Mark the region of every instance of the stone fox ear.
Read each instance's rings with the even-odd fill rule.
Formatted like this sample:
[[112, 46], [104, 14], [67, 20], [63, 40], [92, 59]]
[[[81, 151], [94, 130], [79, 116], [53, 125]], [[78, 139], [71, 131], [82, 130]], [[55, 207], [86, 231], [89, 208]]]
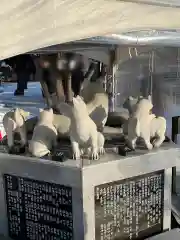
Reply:
[[131, 95], [130, 97], [129, 95], [128, 100], [134, 100], [134, 99]]
[[15, 130], [17, 126], [14, 120], [10, 119], [9, 118], [7, 124], [8, 128], [7, 131], [10, 132], [10, 131], [14, 131]]
[[26, 118], [30, 116], [30, 112], [28, 112], [22, 109], [19, 109], [20, 114], [25, 118]]
[[49, 113], [53, 114], [53, 110], [54, 109], [50, 108], [48, 110]]
[[84, 106], [86, 106], [85, 102], [83, 100], [80, 96], [75, 97], [77, 98], [73, 98], [73, 100], [72, 100], [74, 108], [76, 108], [78, 110], [82, 110], [82, 107], [84, 110]]
[[73, 102], [73, 106], [77, 106], [79, 104], [80, 100], [79, 98], [81, 98], [79, 96], [75, 97], [77, 98], [73, 97], [72, 102]]
[[17, 107], [14, 111], [14, 113], [15, 119], [20, 117], [21, 116], [20, 111], [19, 107], [18, 109]]
[[82, 98], [78, 95], [77, 94], [76, 99], [80, 99]]
[[84, 98], [82, 96], [80, 97], [83, 102], [84, 100]]
[[39, 108], [39, 111], [40, 113], [44, 111], [44, 109], [43, 108]]
[[14, 114], [14, 118], [18, 126], [22, 126], [24, 123], [24, 119], [21, 114], [20, 111], [20, 110], [18, 107], [16, 110], [15, 108]]
[[81, 102], [83, 101], [83, 97], [82, 97], [78, 95], [76, 96], [76, 100], [77, 100]]
[[15, 122], [11, 119], [8, 119], [7, 122], [7, 130], [6, 128], [7, 142], [8, 146], [11, 147], [15, 144], [14, 143], [13, 133], [17, 126]]

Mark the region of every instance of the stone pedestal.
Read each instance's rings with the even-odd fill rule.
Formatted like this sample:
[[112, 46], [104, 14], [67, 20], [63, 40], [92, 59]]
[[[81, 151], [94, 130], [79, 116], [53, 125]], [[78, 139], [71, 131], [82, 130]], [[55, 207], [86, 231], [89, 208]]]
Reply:
[[47, 239], [90, 240], [143, 239], [157, 233], [170, 229], [171, 215], [171, 187], [172, 167], [176, 166], [180, 153], [176, 145], [168, 143], [163, 145], [160, 149], [154, 150], [150, 152], [143, 150], [138, 150], [129, 154], [125, 158], [114, 153], [107, 154], [98, 161], [89, 162], [85, 158], [83, 167], [81, 168], [76, 165], [76, 161], [68, 160], [63, 163], [4, 154], [0, 154], [0, 177], [1, 182], [0, 189], [0, 234], [16, 239]]

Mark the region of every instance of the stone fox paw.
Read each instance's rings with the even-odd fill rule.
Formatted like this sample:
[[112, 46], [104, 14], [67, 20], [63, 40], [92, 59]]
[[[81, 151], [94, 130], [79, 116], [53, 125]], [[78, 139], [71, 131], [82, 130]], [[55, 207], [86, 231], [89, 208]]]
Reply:
[[81, 152], [79, 151], [77, 151], [73, 153], [73, 159], [76, 160], [81, 158]]
[[99, 159], [99, 155], [97, 151], [93, 151], [91, 155], [91, 159], [94, 160], [98, 160]]
[[105, 154], [105, 150], [104, 147], [99, 147], [99, 154], [101, 155]]

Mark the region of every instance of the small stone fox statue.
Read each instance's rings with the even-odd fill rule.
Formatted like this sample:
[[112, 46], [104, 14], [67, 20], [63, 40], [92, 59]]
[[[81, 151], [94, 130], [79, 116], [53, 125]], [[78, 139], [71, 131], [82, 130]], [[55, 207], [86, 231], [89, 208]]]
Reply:
[[54, 115], [53, 114], [53, 109], [51, 108], [49, 109], [40, 109], [40, 113], [39, 120], [37, 124], [34, 129], [32, 138], [29, 144], [29, 151], [33, 156], [38, 157], [42, 157], [48, 155], [53, 148], [54, 147], [56, 146], [57, 135], [57, 131], [54, 125], [53, 124]]
[[97, 125], [98, 131], [103, 131], [103, 129], [106, 123], [108, 116], [109, 107], [108, 96], [103, 87], [102, 79], [100, 78], [95, 81], [97, 82], [89, 82], [86, 86], [82, 86], [84, 87], [81, 91], [81, 95], [83, 98], [85, 103], [86, 103], [89, 115], [91, 118], [95, 123]]
[[89, 116], [88, 111], [86, 105], [80, 96], [75, 97], [77, 98], [73, 98], [72, 105], [74, 106], [71, 106], [66, 103], [61, 103], [60, 108], [63, 113], [71, 119], [70, 132], [70, 137], [72, 148], [73, 154], [73, 158], [77, 160], [81, 159], [81, 154], [84, 150], [88, 152], [90, 151], [91, 153], [91, 159], [96, 160], [100, 159], [99, 158], [99, 154], [103, 154], [104, 152], [104, 137], [101, 133], [97, 131], [97, 126]]
[[[137, 104], [143, 97], [141, 96], [134, 98], [136, 97], [129, 96], [125, 101], [123, 104], [123, 108], [127, 109], [129, 114], [130, 117], [132, 115], [135, 110], [135, 108]], [[123, 133], [126, 135], [128, 134], [128, 119], [127, 119], [122, 126]]]
[[[135, 149], [136, 145], [136, 141], [139, 136], [143, 139], [148, 150], [150, 150], [154, 147], [158, 147], [162, 144], [165, 139], [166, 126], [166, 122], [165, 118], [161, 117], [157, 117], [153, 114], [151, 113], [153, 106], [152, 102], [151, 101], [151, 96], [149, 96], [147, 100], [143, 98], [138, 101], [134, 110], [130, 116], [129, 120], [128, 121], [128, 141], [133, 149]], [[152, 145], [150, 141], [153, 137], [155, 139]]]
[[123, 108], [127, 109], [129, 113], [130, 116], [134, 111], [136, 106], [136, 105], [139, 101], [140, 100], [144, 98], [141, 96], [134, 98], [136, 97], [129, 96], [125, 101], [123, 104]]
[[15, 152], [14, 134], [17, 133], [21, 134], [20, 135], [21, 146], [21, 150], [19, 150], [20, 152], [23, 148], [25, 152], [25, 147], [27, 144], [27, 134], [25, 124], [25, 120], [28, 116], [29, 118], [30, 113], [23, 110], [24, 109], [16, 108], [11, 111], [7, 112], [4, 116], [3, 120], [3, 124], [7, 137], [7, 143], [9, 150], [10, 153], [14, 153], [17, 152], [17, 148]]

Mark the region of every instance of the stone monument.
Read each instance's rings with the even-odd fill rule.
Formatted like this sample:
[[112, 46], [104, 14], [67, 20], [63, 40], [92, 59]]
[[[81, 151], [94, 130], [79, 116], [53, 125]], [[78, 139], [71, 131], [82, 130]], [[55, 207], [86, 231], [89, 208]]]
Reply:
[[172, 167], [176, 166], [180, 155], [179, 149], [175, 144], [169, 143], [165, 143], [158, 149], [154, 149], [150, 151], [138, 149], [124, 157], [112, 152], [108, 152], [98, 161], [89, 161], [84, 158], [83, 166], [77, 166], [75, 160], [68, 159], [66, 162], [58, 162], [41, 159], [0, 153], [0, 175], [1, 179], [0, 192], [0, 234], [15, 240], [19, 239], [28, 240], [39, 239], [86, 240], [101, 240], [105, 239], [114, 240], [118, 239], [125, 240], [137, 240], [148, 238], [166, 230], [170, 230], [171, 220], [171, 193]]

